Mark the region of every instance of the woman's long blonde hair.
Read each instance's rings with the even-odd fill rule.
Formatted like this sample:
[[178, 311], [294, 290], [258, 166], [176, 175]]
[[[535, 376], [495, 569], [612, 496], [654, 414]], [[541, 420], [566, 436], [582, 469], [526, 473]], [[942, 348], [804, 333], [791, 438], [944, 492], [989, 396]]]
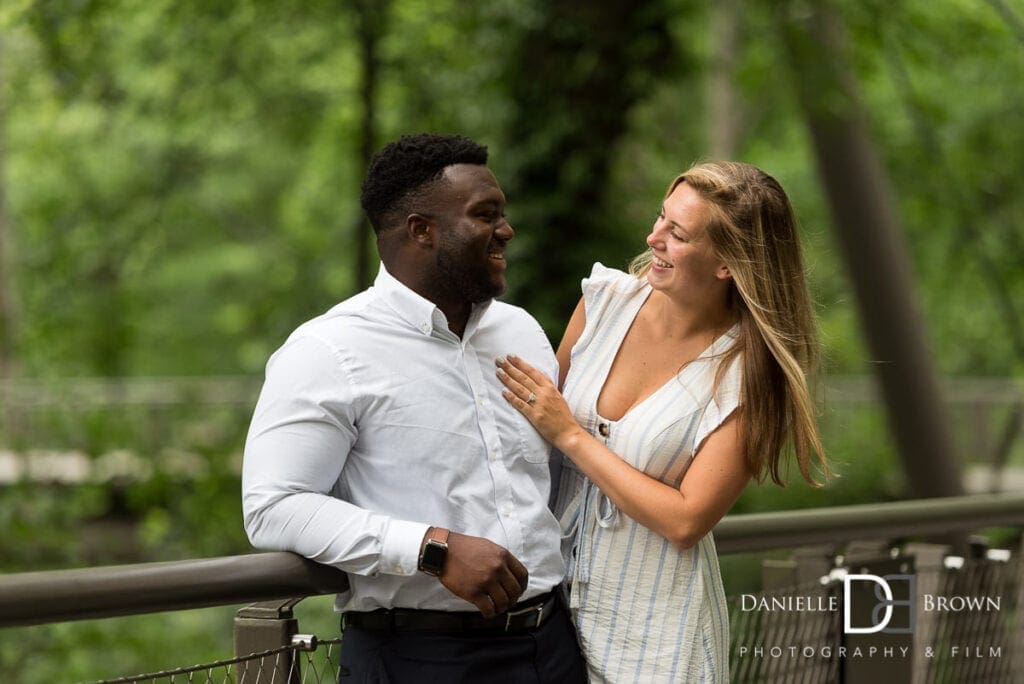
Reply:
[[[812, 390], [818, 363], [818, 345], [813, 307], [807, 290], [794, 214], [786, 193], [775, 179], [750, 164], [720, 161], [698, 164], [674, 179], [667, 190], [666, 199], [680, 183], [686, 183], [708, 204], [710, 218], [704, 230], [716, 254], [728, 267], [732, 276], [732, 305], [738, 314], [740, 331], [738, 342], [721, 357], [716, 383], [736, 355], [741, 353], [743, 375], [741, 397], [745, 415], [744, 446], [748, 466], [759, 483], [769, 474], [778, 485], [785, 485], [780, 470], [781, 453], [788, 444], [793, 448], [801, 475], [812, 486], [820, 485], [811, 474], [812, 453], [826, 478], [831, 475], [819, 436]], [[629, 270], [638, 277], [646, 276], [652, 258], [649, 250], [635, 258]]]

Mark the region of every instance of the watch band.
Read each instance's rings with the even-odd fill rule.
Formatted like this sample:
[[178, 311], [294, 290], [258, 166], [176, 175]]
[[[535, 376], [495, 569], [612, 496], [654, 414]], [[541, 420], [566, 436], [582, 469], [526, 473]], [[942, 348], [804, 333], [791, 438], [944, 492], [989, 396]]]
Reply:
[[421, 548], [418, 563], [418, 570], [434, 576], [439, 576], [443, 570], [447, 555], [450, 531], [444, 528], [432, 527], [428, 529], [424, 543]]
[[450, 530], [443, 528], [435, 527], [431, 527], [428, 533], [428, 542], [432, 541], [443, 545], [447, 546]]

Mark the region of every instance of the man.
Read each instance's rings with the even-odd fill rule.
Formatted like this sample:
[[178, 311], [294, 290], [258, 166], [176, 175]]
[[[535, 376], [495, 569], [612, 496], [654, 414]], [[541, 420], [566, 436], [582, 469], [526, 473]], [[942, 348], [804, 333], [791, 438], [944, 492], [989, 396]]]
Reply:
[[462, 136], [416, 135], [388, 144], [372, 161], [362, 188], [362, 205], [374, 229], [382, 265], [373, 286], [298, 328], [272, 357], [247, 440], [243, 471], [243, 506], [246, 531], [255, 547], [292, 551], [349, 572], [350, 591], [337, 597], [343, 628], [340, 681], [485, 681], [546, 682], [585, 681], [584, 669], [573, 629], [556, 593], [564, 572], [558, 525], [546, 505], [549, 491], [548, 447], [527, 421], [502, 399], [494, 358], [512, 352], [556, 377], [558, 365], [539, 325], [523, 310], [491, 300], [505, 290], [505, 248], [515, 233], [504, 216], [505, 198], [487, 163], [487, 149]]

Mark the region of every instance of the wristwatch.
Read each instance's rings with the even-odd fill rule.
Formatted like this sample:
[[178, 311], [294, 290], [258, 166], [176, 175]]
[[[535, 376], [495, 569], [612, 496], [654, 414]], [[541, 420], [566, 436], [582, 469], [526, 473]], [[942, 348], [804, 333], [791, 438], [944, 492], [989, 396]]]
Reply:
[[443, 570], [448, 550], [448, 539], [450, 531], [444, 528], [431, 527], [428, 531], [427, 538], [421, 550], [418, 562], [418, 569], [423, 572], [435, 576], [439, 576]]

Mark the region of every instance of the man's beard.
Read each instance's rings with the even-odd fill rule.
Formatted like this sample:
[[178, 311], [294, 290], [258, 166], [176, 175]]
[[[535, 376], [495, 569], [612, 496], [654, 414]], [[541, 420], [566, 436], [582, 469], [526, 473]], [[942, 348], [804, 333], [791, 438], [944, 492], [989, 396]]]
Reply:
[[500, 295], [505, 289], [502, 284], [493, 281], [486, 261], [473, 268], [467, 268], [456, 259], [452, 257], [449, 251], [443, 248], [438, 252], [437, 265], [437, 283], [438, 289], [445, 293], [450, 299], [466, 301], [473, 304], [484, 302]]

